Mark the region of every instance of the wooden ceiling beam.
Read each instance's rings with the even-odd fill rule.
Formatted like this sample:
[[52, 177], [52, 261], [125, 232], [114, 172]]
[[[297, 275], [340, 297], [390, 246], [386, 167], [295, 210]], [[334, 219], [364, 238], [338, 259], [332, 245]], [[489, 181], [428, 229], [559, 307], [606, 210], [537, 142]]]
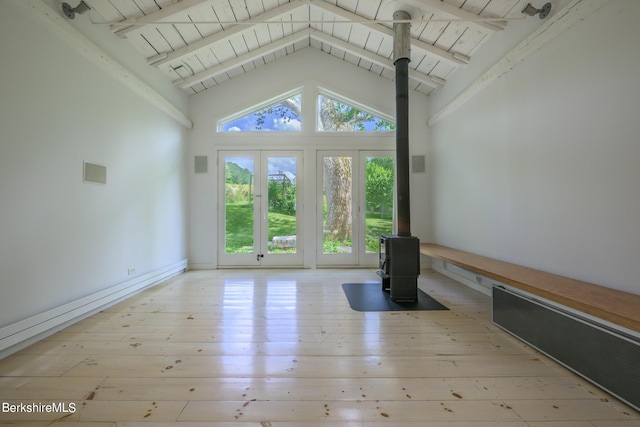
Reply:
[[[244, 22], [243, 25], [235, 25], [225, 30], [213, 34], [169, 53], [164, 53], [147, 58], [148, 64], [159, 67], [168, 63], [182, 59], [190, 55], [199, 50], [207, 48], [216, 43], [228, 40], [231, 37], [243, 32], [252, 30], [255, 26], [262, 22], [270, 20], [276, 20], [284, 15], [289, 14], [296, 9], [302, 7], [307, 7], [306, 3], [294, 1], [278, 7], [259, 15]], [[251, 25], [252, 21], [256, 23]]]
[[[457, 66], [461, 65], [465, 65], [469, 63], [469, 58], [449, 52], [415, 38], [411, 38], [411, 48], [422, 51], [423, 53], [435, 56], [439, 59]], [[345, 19], [349, 21], [361, 21], [362, 17], [356, 14], [326, 2], [319, 0], [309, 0], [310, 5], [320, 10]], [[385, 37], [393, 39], [394, 33], [392, 29], [378, 23], [357, 23], [353, 25], [361, 25]]]
[[424, 10], [430, 10], [443, 13], [456, 19], [466, 21], [465, 23], [476, 28], [485, 33], [494, 33], [504, 30], [505, 27], [495, 22], [480, 22], [477, 20], [483, 17], [472, 13], [439, 0], [403, 0], [405, 4]]
[[[310, 35], [312, 39], [332, 46], [357, 56], [372, 63], [389, 70], [395, 71], [395, 67], [392, 61], [387, 58], [374, 53], [322, 32], [315, 32]], [[410, 68], [409, 73], [409, 78], [420, 83], [427, 85], [434, 88], [438, 88], [444, 86], [445, 81], [439, 78], [430, 76]]]
[[173, 84], [184, 89], [190, 87], [207, 79], [226, 72], [245, 63], [255, 60], [263, 56], [274, 52], [280, 49], [296, 43], [309, 37], [316, 30], [308, 28], [301, 31], [297, 32], [239, 56], [210, 68], [197, 73], [192, 76], [182, 79], [175, 80]]
[[151, 24], [155, 22], [161, 21], [177, 14], [206, 2], [210, 0], [183, 0], [179, 2], [171, 4], [171, 5], [144, 16], [135, 18], [129, 18], [116, 24], [112, 24], [110, 27], [113, 32], [118, 36], [124, 38], [128, 33], [144, 27], [142, 24], [146, 23]]

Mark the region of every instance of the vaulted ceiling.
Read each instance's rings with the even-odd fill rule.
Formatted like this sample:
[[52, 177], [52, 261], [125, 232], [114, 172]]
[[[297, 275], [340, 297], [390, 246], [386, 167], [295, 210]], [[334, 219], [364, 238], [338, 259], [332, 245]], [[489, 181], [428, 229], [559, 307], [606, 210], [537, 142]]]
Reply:
[[428, 94], [443, 85], [458, 68], [467, 66], [479, 48], [488, 38], [504, 29], [510, 19], [522, 19], [522, 10], [527, 2], [520, 0], [200, 0], [84, 0], [92, 9], [90, 13], [93, 25], [108, 25], [115, 35], [127, 39], [147, 60], [150, 66], [157, 67], [166, 73], [176, 86], [191, 94], [203, 91], [222, 82], [309, 47], [318, 49], [388, 79], [394, 79], [392, 15], [397, 10], [405, 10], [411, 14], [411, 37], [410, 88]]

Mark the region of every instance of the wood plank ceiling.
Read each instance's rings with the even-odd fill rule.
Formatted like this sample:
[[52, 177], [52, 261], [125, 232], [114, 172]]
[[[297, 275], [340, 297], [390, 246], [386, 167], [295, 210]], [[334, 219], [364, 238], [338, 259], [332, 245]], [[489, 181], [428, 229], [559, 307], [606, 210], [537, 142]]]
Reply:
[[426, 94], [443, 86], [455, 70], [468, 64], [477, 50], [490, 36], [503, 30], [509, 19], [522, 17], [521, 11], [527, 2], [518, 0], [341, 0], [84, 0], [93, 9], [92, 18], [96, 25], [109, 25], [114, 34], [127, 39], [147, 60], [150, 65], [162, 69], [176, 85], [190, 94], [194, 94], [305, 48], [315, 48], [389, 79], [394, 79], [392, 15], [395, 10], [404, 9], [412, 15], [411, 36], [410, 88]]

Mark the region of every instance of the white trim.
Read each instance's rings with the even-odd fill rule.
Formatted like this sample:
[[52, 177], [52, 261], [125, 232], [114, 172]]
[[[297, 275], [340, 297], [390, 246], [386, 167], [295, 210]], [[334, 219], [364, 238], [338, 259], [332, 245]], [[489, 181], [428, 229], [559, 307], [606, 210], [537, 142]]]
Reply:
[[[353, 54], [371, 62], [385, 69], [395, 72], [395, 66], [393, 62], [387, 58], [332, 36], [321, 32], [314, 32], [310, 37], [318, 42], [327, 44], [333, 47], [336, 47], [348, 53]], [[414, 69], [409, 69], [409, 78], [419, 83], [422, 83], [433, 88], [439, 88], [444, 86], [446, 81], [437, 77], [428, 75]]]
[[[228, 134], [229, 133], [238, 133], [233, 131], [224, 131], [223, 127], [227, 124], [236, 120], [258, 112], [266, 108], [277, 104], [283, 101], [291, 98], [300, 95], [301, 99], [301, 116], [302, 114], [302, 107], [304, 100], [303, 93], [304, 85], [291, 90], [269, 98], [256, 104], [253, 104], [234, 113], [223, 117], [217, 120], [216, 125], [216, 133]], [[258, 130], [253, 131], [243, 131], [239, 133], [254, 132], [265, 132]], [[300, 131], [294, 131], [294, 133], [299, 133]], [[300, 117], [300, 121], [302, 122], [302, 117]], [[282, 132], [286, 134], [290, 132]]]
[[[454, 54], [412, 37], [411, 40], [411, 48], [422, 51], [423, 53], [433, 55], [455, 66], [464, 65], [469, 64], [469, 59], [462, 55]], [[317, 8], [322, 12], [330, 13], [349, 21], [358, 21], [363, 18], [356, 14], [332, 4], [321, 0], [307, 0], [311, 5]], [[356, 25], [361, 25], [384, 37], [393, 39], [394, 35], [393, 29], [379, 23], [370, 22], [372, 23], [360, 23]]]
[[174, 61], [179, 61], [187, 56], [200, 50], [208, 48], [215, 43], [228, 41], [229, 39], [242, 33], [251, 30], [259, 22], [273, 22], [280, 18], [286, 17], [291, 14], [297, 9], [306, 5], [301, 2], [290, 2], [243, 22], [234, 22], [234, 24], [243, 24], [241, 25], [234, 25], [227, 29], [210, 35], [171, 52], [164, 52], [148, 58], [148, 64], [159, 67]]
[[608, 2], [605, 0], [574, 0], [563, 9], [555, 13], [536, 30], [485, 72], [477, 78], [465, 89], [431, 117], [428, 121], [428, 126], [432, 126], [440, 120], [460, 107], [493, 82], [511, 71], [515, 66], [529, 57], [577, 23], [581, 22], [589, 15]]
[[[359, 150], [355, 149], [318, 149], [315, 154], [316, 170], [316, 189], [315, 193], [316, 201], [316, 208], [315, 241], [316, 258], [315, 263], [316, 267], [335, 267], [339, 268], [350, 267], [358, 267], [360, 250], [363, 242], [359, 241], [358, 236], [360, 216], [358, 215], [360, 208], [360, 184], [359, 180], [360, 168], [360, 159]], [[331, 157], [346, 157], [351, 158], [351, 214], [352, 220], [351, 243], [350, 252], [340, 253], [324, 253], [324, 228], [323, 205], [322, 200], [324, 196], [324, 169], [323, 165], [324, 159]], [[370, 268], [373, 266], [364, 266]]]
[[[473, 273], [458, 267], [453, 266], [446, 262], [433, 258], [428, 257], [431, 259], [431, 268], [436, 271], [468, 287], [491, 297], [492, 293], [491, 288], [475, 282], [459, 273], [463, 273], [475, 274]], [[490, 280], [481, 276], [477, 276], [483, 279]], [[455, 267], [456, 268], [452, 271], [451, 267]], [[454, 271], [459, 270], [458, 272]]]
[[453, 273], [434, 264], [431, 268], [436, 271], [462, 284], [483, 294], [487, 296], [491, 296], [491, 292], [484, 287], [480, 285], [476, 284], [471, 281]]
[[148, 101], [154, 106], [177, 121], [188, 129], [192, 128], [192, 121], [179, 109], [145, 82], [122, 65], [113, 57], [99, 47], [73, 26], [55, 10], [40, 0], [11, 0], [11, 2], [30, 15], [40, 23], [45, 25], [53, 34], [87, 59], [96, 64], [104, 71]]
[[189, 270], [214, 270], [218, 268], [217, 263], [191, 263], [187, 266]]
[[187, 260], [185, 259], [146, 274], [110, 287], [106, 289], [11, 324], [0, 329], [0, 359], [23, 348], [32, 343], [88, 316], [99, 310], [112, 305], [146, 288], [150, 287], [181, 273], [187, 269]]
[[[490, 33], [490, 34], [504, 30], [504, 25], [500, 22], [486, 22], [478, 21], [479, 16], [453, 5], [444, 2], [440, 0], [404, 0], [405, 3], [421, 10], [429, 9], [437, 12], [441, 12], [448, 16], [452, 16], [457, 19], [467, 22], [477, 30], [486, 33]], [[504, 19], [499, 17], [491, 17], [500, 20]]]
[[214, 66], [194, 74], [188, 77], [178, 79], [173, 82], [174, 86], [180, 87], [185, 89], [202, 82], [217, 75], [227, 72], [238, 66], [274, 52], [280, 49], [307, 39], [316, 30], [308, 28], [279, 39], [275, 41]]
[[[354, 100], [337, 92], [327, 89], [320, 85], [316, 86], [316, 96], [314, 97], [315, 109], [315, 122], [314, 131], [323, 135], [327, 133], [330, 134], [336, 132], [331, 130], [327, 131], [319, 129], [319, 109], [318, 98], [321, 96], [327, 97], [374, 116], [379, 119], [392, 123], [395, 127], [395, 117], [368, 106], [367, 104]], [[382, 134], [395, 135], [395, 131], [336, 131], [341, 133], [346, 132], [376, 134]]]
[[199, 5], [209, 0], [183, 0], [178, 3], [174, 3], [156, 11], [143, 16], [126, 19], [123, 21], [110, 25], [111, 30], [119, 37], [125, 37], [127, 33], [134, 31], [145, 25], [154, 23], [170, 17]]

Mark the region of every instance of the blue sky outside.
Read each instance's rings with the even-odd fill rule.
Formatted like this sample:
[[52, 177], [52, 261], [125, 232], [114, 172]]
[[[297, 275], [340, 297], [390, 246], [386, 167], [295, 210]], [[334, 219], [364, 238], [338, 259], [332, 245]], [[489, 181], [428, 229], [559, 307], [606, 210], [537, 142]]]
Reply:
[[[299, 115], [284, 105], [280, 101], [269, 106], [258, 109], [244, 116], [237, 118], [222, 125], [222, 132], [297, 132], [301, 131], [301, 119]], [[318, 126], [320, 131], [339, 131], [343, 130], [352, 131], [377, 132], [382, 131], [394, 131], [393, 125], [389, 126], [391, 121], [380, 118], [364, 109], [356, 108], [342, 101], [335, 100], [334, 105], [337, 105], [343, 115], [351, 110], [358, 111], [358, 116], [368, 116], [367, 121], [363, 121], [354, 125], [352, 129], [339, 129], [331, 128], [322, 130], [322, 126]], [[326, 95], [319, 95], [317, 99], [318, 110], [322, 109], [322, 102]], [[299, 105], [301, 102], [301, 95], [299, 94], [289, 98]], [[320, 110], [318, 113], [318, 123], [320, 123]]]
[[[301, 121], [299, 115], [294, 112], [280, 103], [277, 102], [267, 107], [263, 108], [224, 124], [221, 129], [225, 132], [243, 132], [260, 131], [293, 132], [301, 130]], [[289, 98], [300, 104], [301, 99], [301, 95], [297, 95]], [[267, 113], [267, 109], [273, 109], [273, 112]], [[265, 119], [263, 123], [259, 123], [261, 119]]]
[[[269, 157], [267, 163], [267, 173], [270, 175], [282, 172], [290, 179], [294, 182], [297, 172], [297, 159], [294, 157]], [[224, 160], [228, 163], [234, 163], [242, 168], [248, 170], [253, 176], [254, 172], [254, 157], [229, 157]]]

